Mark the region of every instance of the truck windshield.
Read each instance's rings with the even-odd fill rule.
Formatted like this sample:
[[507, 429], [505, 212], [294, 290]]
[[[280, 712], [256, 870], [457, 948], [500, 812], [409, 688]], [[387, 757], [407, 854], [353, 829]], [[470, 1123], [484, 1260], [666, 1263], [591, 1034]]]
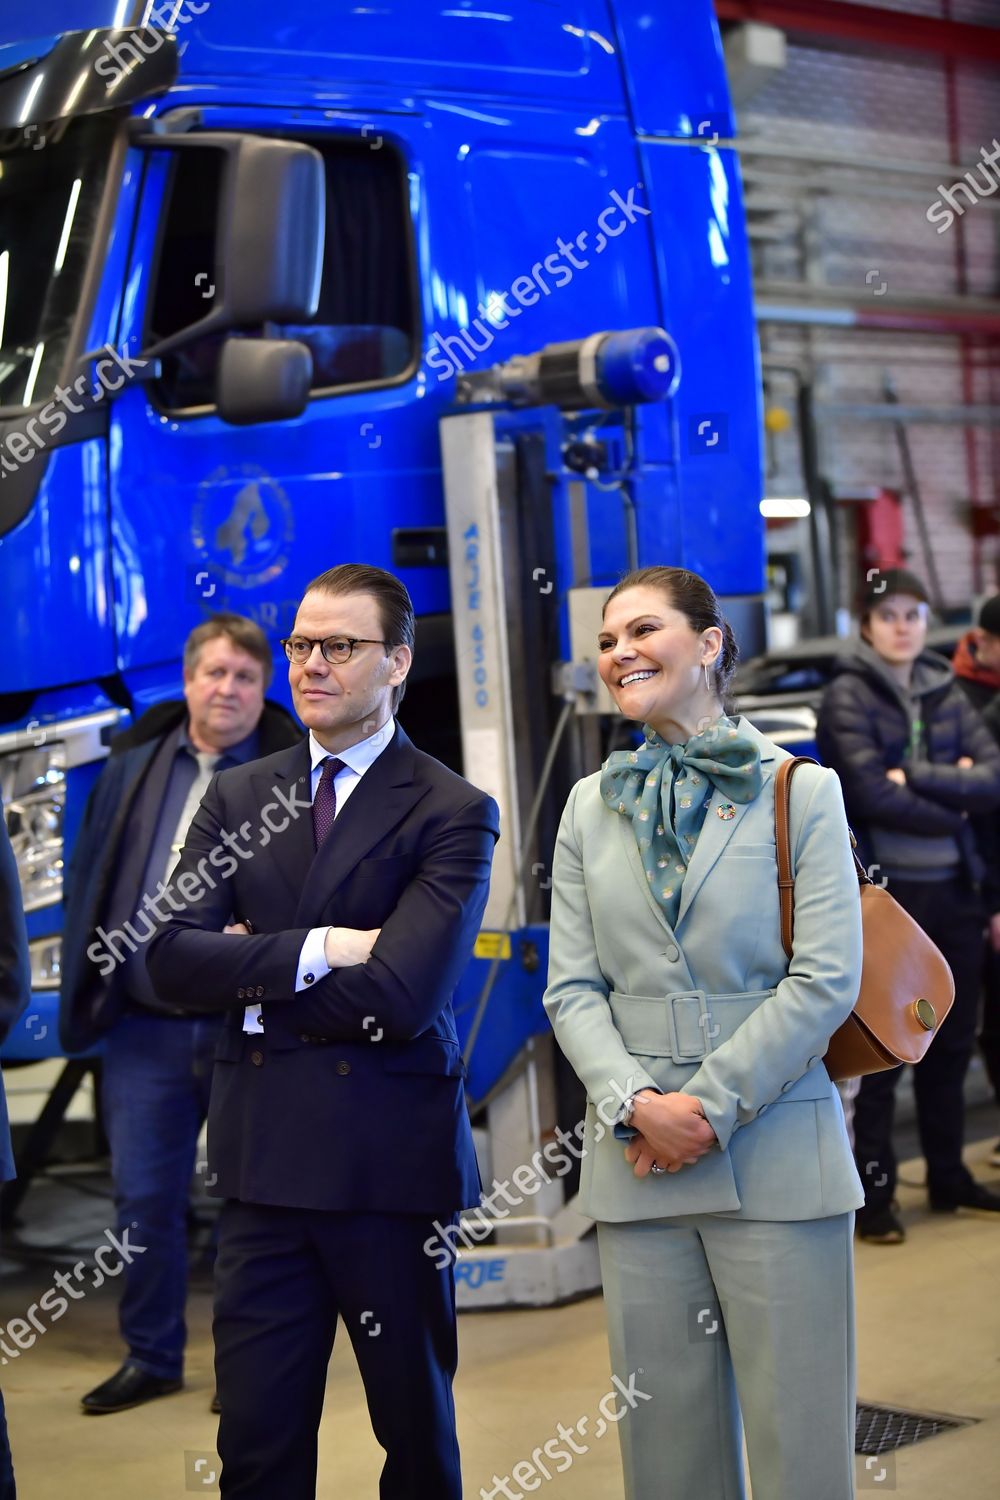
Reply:
[[24, 408], [51, 397], [59, 378], [81, 297], [83, 282], [107, 173], [115, 121], [104, 115], [71, 121], [60, 140], [47, 140], [40, 128], [29, 126], [18, 149], [0, 157], [0, 408]]

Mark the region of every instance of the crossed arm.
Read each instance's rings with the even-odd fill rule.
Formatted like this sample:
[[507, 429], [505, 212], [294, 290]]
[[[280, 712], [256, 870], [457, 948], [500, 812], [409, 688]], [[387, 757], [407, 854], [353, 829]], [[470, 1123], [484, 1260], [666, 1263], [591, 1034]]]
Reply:
[[[373, 1016], [388, 1041], [408, 1040], [427, 1030], [447, 1003], [470, 957], [487, 896], [493, 848], [497, 833], [497, 808], [489, 798], [477, 793], [463, 806], [421, 831], [422, 851], [416, 874], [381, 927], [365, 930], [329, 927], [324, 946], [332, 970], [307, 990], [295, 992], [298, 961], [310, 928], [251, 934], [230, 916], [243, 909], [233, 880], [223, 881], [200, 902], [174, 917], [149, 943], [148, 969], [160, 996], [181, 1008], [202, 1011], [230, 1009], [237, 1005], [234, 944], [238, 938], [240, 971], [252, 973], [267, 1011], [267, 1034], [280, 1037], [305, 1030], [335, 1040], [365, 1040]], [[209, 788], [190, 828], [174, 882], [218, 844], [225, 818], [216, 780]]]

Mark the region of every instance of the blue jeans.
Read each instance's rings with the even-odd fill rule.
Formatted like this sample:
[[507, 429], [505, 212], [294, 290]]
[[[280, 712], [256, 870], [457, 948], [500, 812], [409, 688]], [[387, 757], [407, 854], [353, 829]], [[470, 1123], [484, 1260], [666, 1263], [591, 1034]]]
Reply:
[[187, 1218], [198, 1136], [207, 1113], [215, 1048], [223, 1020], [213, 1017], [178, 1018], [126, 1014], [111, 1031], [105, 1043], [103, 1070], [103, 1117], [110, 1145], [119, 1236], [128, 1228], [130, 1245], [145, 1247], [124, 1268], [119, 1314], [120, 1331], [129, 1351], [127, 1362], [158, 1378], [181, 1379], [186, 1332], [184, 1316], [187, 1286]]

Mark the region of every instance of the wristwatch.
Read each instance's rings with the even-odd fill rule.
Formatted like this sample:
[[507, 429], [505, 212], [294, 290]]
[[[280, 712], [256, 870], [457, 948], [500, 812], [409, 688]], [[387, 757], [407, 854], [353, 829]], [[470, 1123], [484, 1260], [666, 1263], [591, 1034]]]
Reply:
[[626, 1127], [631, 1127], [632, 1123], [632, 1117], [634, 1110], [637, 1095], [641, 1090], [632, 1093], [625, 1098], [621, 1106], [616, 1119], [616, 1123], [624, 1125]]

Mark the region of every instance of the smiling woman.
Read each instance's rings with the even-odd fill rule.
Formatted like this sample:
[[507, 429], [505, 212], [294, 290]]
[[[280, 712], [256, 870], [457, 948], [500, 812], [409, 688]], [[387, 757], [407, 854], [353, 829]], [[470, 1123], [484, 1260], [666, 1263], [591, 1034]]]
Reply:
[[599, 643], [599, 673], [626, 718], [648, 722], [668, 738], [686, 740], [701, 725], [723, 713], [723, 700], [738, 659], [738, 646], [711, 590], [694, 574], [679, 568], [652, 567], [631, 573], [612, 591], [605, 605]]
[[[854, 1372], [851, 1261], [852, 1211], [863, 1201], [838, 1096], [821, 1062], [830, 1036], [852, 1009], [861, 978], [860, 910], [843, 802], [834, 773], [803, 765], [792, 789], [791, 826], [795, 856], [796, 918], [791, 961], [781, 945], [775, 855], [774, 774], [787, 753], [723, 707], [738, 648], [710, 585], [682, 568], [649, 568], [627, 575], [606, 601], [599, 641], [599, 672], [624, 717], [643, 725], [642, 744], [616, 753], [572, 790], [560, 827], [553, 868], [549, 982], [544, 1001], [558, 1041], [589, 1094], [580, 1205], [597, 1223], [613, 1368], [619, 1377], [640, 1368], [651, 1400], [619, 1427], [628, 1500], [660, 1492], [666, 1471], [677, 1494], [743, 1495], [739, 1410], [744, 1418], [753, 1490], [774, 1500], [853, 1493]], [[596, 1109], [612, 1093], [622, 1102], [611, 1131], [604, 1130]], [[807, 1418], [817, 1408], [826, 1414], [820, 1432]]]

